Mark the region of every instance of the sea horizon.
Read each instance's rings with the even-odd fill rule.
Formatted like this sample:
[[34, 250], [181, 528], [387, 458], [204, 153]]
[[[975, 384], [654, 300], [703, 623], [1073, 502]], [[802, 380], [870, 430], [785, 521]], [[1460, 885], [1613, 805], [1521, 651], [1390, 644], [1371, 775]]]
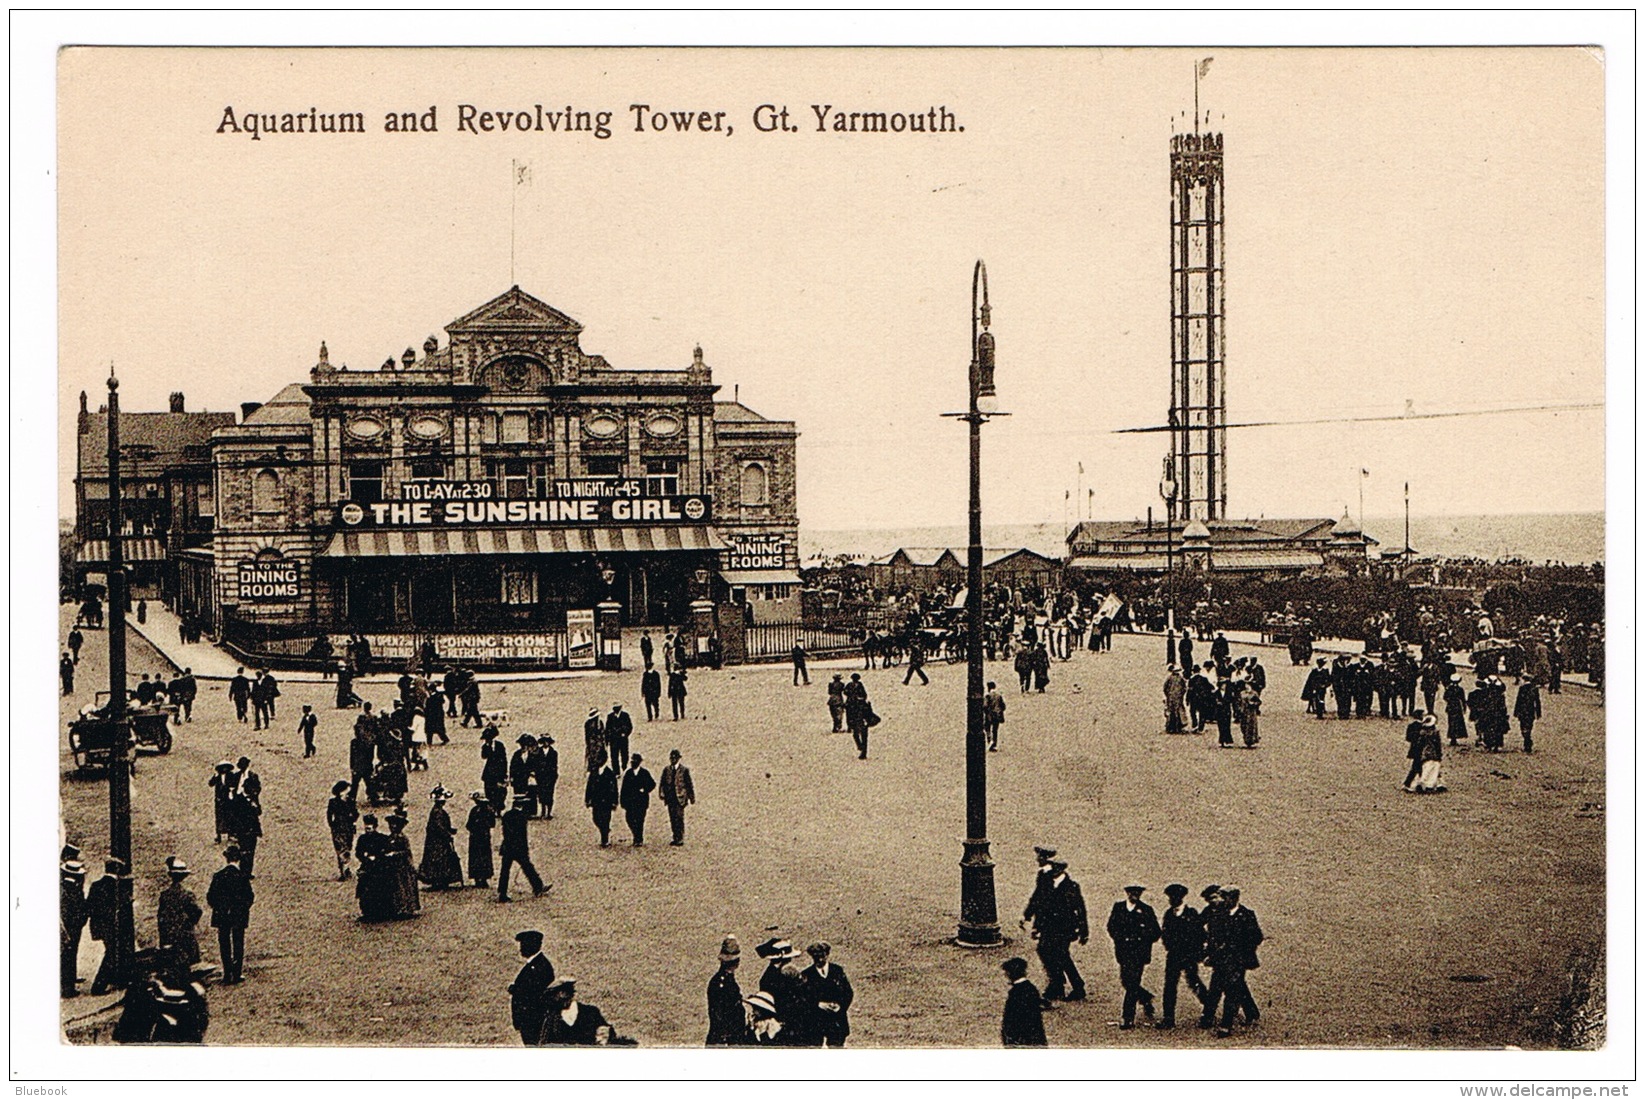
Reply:
[[[1410, 517], [1411, 548], [1418, 556], [1471, 557], [1489, 560], [1522, 559], [1536, 563], [1593, 564], [1605, 561], [1605, 513], [1599, 512], [1490, 514]], [[807, 528], [802, 521], [798, 539], [802, 565], [821, 555], [882, 556], [902, 547], [965, 546], [968, 536], [965, 524], [823, 529]], [[984, 524], [984, 544], [990, 548], [1021, 547], [1058, 559], [1066, 555], [1066, 530], [1060, 522], [1030, 524]], [[1404, 545], [1404, 515], [1366, 516], [1363, 527], [1386, 553], [1398, 553]]]

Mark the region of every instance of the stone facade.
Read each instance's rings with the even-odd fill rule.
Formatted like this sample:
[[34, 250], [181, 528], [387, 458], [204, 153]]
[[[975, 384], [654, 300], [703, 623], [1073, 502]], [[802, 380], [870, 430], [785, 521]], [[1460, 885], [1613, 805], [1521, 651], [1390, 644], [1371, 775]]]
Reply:
[[[563, 629], [567, 610], [610, 599], [622, 605], [625, 622], [678, 623], [695, 598], [776, 597], [798, 583], [795, 426], [715, 398], [717, 389], [700, 347], [680, 370], [620, 370], [581, 349], [579, 323], [516, 287], [448, 325], [444, 347], [434, 335], [373, 371], [334, 366], [324, 344], [305, 384], [293, 384], [212, 439], [218, 502], [215, 596], [226, 615], [250, 635], [393, 630], [434, 633]], [[720, 569], [724, 558], [757, 568]]]

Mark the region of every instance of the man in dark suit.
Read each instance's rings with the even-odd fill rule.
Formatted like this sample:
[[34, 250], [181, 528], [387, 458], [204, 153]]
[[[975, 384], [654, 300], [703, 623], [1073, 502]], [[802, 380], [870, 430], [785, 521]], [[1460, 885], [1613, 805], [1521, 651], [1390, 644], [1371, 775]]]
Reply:
[[612, 812], [619, 802], [618, 777], [606, 761], [605, 752], [601, 750], [594, 769], [589, 772], [585, 789], [585, 806], [591, 810], [592, 819], [600, 835], [600, 847], [608, 847], [610, 826]]
[[1224, 1001], [1221, 1022], [1215, 1032], [1218, 1038], [1230, 1036], [1235, 1012], [1243, 1010], [1248, 1024], [1255, 1024], [1261, 1016], [1246, 983], [1246, 972], [1260, 966], [1256, 950], [1264, 938], [1255, 913], [1240, 904], [1240, 890], [1226, 886], [1220, 893], [1220, 901], [1207, 916], [1207, 957], [1212, 969], [1212, 980], [1199, 1026], [1206, 1029], [1212, 1026], [1218, 999]]
[[799, 985], [805, 1007], [810, 1017], [809, 1026], [805, 1028], [812, 1046], [843, 1047], [850, 1032], [848, 1012], [854, 997], [854, 991], [844, 969], [830, 962], [831, 946], [824, 941], [808, 946], [807, 951], [814, 963], [799, 974]]
[[102, 963], [93, 979], [90, 992], [100, 995], [123, 984], [118, 965], [118, 954], [116, 946], [119, 906], [119, 880], [129, 874], [123, 861], [112, 858], [105, 860], [105, 873], [91, 884], [85, 899], [91, 938], [102, 943], [105, 949]]
[[1144, 970], [1151, 961], [1151, 947], [1161, 936], [1160, 926], [1153, 909], [1140, 899], [1145, 887], [1137, 885], [1125, 886], [1126, 899], [1113, 905], [1107, 924], [1107, 931], [1113, 941], [1124, 993], [1121, 1029], [1134, 1028], [1136, 1006], [1140, 1003], [1147, 1018], [1153, 1020], [1153, 994], [1141, 986]]
[[1020, 957], [1012, 957], [1000, 964], [1009, 984], [1001, 1025], [1001, 1039], [1004, 1046], [1044, 1047], [1048, 1044], [1043, 1023], [1042, 1000], [1038, 991], [1027, 978], [1028, 963]]
[[529, 796], [515, 796], [509, 810], [501, 816], [500, 868], [498, 901], [509, 901], [508, 886], [512, 867], [517, 863], [532, 887], [534, 896], [540, 896], [549, 890], [534, 867], [530, 857], [528, 828], [531, 800]]
[[244, 938], [255, 897], [250, 875], [238, 865], [243, 855], [238, 846], [231, 844], [224, 852], [225, 866], [215, 873], [207, 893], [206, 903], [212, 910], [212, 924], [218, 931], [223, 984], [236, 984], [243, 981]]
[[1183, 903], [1188, 889], [1180, 884], [1170, 884], [1165, 891], [1170, 903], [1162, 918], [1161, 941], [1166, 953], [1166, 969], [1162, 1019], [1157, 1026], [1163, 1030], [1175, 1027], [1175, 1011], [1179, 978], [1185, 978], [1190, 992], [1202, 1001], [1207, 991], [1199, 975], [1198, 965], [1205, 953], [1205, 936], [1204, 919], [1197, 910]]
[[621, 703], [614, 703], [611, 711], [605, 721], [605, 737], [613, 768], [619, 770], [626, 770], [629, 759], [629, 739], [633, 731], [632, 717], [624, 710]]
[[523, 1044], [529, 1046], [539, 1045], [543, 1022], [548, 1009], [548, 990], [555, 980], [555, 972], [551, 961], [541, 953], [543, 934], [535, 930], [524, 930], [515, 935], [521, 957], [526, 960], [508, 990], [511, 996], [511, 1024], [519, 1032]]
[[1077, 939], [1083, 946], [1088, 940], [1089, 933], [1086, 908], [1079, 885], [1066, 874], [1066, 861], [1053, 859], [1049, 863], [1049, 879], [1033, 915], [1034, 934], [1038, 940], [1037, 952], [1047, 975], [1047, 985], [1044, 994], [1046, 1000], [1064, 999], [1067, 986], [1066, 1000], [1082, 1001], [1086, 995], [1084, 982], [1071, 957], [1071, 945]]
[[642, 756], [637, 753], [631, 757], [630, 765], [622, 776], [619, 799], [635, 846], [643, 846], [645, 820], [649, 810], [651, 794], [657, 785], [648, 770], [642, 767]]
[[237, 668], [236, 674], [229, 683], [228, 694], [235, 707], [237, 720], [242, 723], [246, 722], [247, 710], [247, 705], [251, 697], [251, 682], [244, 674], [244, 668]]

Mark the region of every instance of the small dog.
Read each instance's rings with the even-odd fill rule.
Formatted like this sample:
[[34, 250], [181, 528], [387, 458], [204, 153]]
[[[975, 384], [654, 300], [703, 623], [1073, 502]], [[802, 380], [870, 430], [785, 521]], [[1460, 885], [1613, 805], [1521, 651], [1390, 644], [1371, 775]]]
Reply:
[[500, 727], [507, 725], [509, 721], [509, 712], [505, 709], [487, 711], [480, 711], [480, 717], [484, 723]]

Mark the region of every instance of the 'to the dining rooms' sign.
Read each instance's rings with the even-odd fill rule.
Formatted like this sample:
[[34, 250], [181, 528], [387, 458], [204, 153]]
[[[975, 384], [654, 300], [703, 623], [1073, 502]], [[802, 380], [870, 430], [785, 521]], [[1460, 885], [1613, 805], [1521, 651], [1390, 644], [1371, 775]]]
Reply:
[[296, 562], [278, 561], [271, 562], [247, 561], [238, 564], [238, 596], [244, 601], [287, 600], [301, 598], [300, 566]]

